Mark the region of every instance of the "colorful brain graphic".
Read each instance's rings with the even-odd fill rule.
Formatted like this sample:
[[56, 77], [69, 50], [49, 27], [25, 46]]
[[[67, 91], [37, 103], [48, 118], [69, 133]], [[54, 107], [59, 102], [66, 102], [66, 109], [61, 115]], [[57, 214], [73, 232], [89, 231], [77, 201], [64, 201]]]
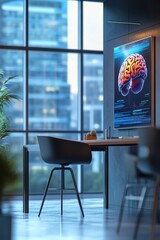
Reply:
[[118, 87], [119, 91], [123, 96], [127, 96], [130, 91], [131, 91], [135, 94], [137, 94], [143, 89], [145, 78], [146, 80], [147, 74], [147, 68], [145, 60], [141, 54], [136, 53], [128, 56], [124, 61], [121, 66], [118, 77]]

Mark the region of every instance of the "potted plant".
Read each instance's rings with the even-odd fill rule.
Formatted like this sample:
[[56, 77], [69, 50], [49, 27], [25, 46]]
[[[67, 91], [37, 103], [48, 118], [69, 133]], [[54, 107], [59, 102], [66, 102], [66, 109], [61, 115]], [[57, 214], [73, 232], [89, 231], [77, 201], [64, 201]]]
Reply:
[[10, 146], [6, 144], [5, 140], [6, 138], [9, 134], [9, 120], [6, 115], [4, 109], [4, 107], [12, 102], [12, 100], [19, 100], [18, 96], [14, 94], [9, 86], [9, 82], [15, 77], [11, 77], [5, 78], [4, 72], [0, 70], [0, 239], [10, 240], [12, 235], [11, 234], [11, 214], [7, 215], [3, 213], [3, 209], [2, 207], [4, 191], [6, 191], [6, 189], [9, 193], [13, 188], [14, 185], [18, 179], [19, 175], [17, 171], [15, 163], [16, 163], [17, 159], [15, 155], [11, 151]]
[[[7, 190], [11, 195], [11, 193], [13, 190], [17, 180], [18, 180], [19, 175], [16, 169], [16, 166], [15, 161], [17, 160], [10, 151], [8, 147], [1, 147], [0, 150], [0, 239], [11, 240], [12, 238], [12, 216], [10, 212], [4, 213], [3, 210], [3, 199], [4, 191]], [[6, 199], [10, 199], [10, 197]]]

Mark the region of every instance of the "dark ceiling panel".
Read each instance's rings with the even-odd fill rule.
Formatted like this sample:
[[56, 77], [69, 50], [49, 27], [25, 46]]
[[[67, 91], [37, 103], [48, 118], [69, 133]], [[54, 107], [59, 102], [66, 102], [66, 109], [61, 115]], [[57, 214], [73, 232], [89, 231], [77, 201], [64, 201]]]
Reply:
[[146, 28], [154, 25], [158, 23], [160, 23], [160, 1], [156, 0], [136, 0], [132, 1], [129, 1], [129, 8], [128, 13], [129, 17], [129, 21], [133, 21], [140, 22], [141, 25], [139, 26], [130, 26], [129, 31], [130, 32], [135, 31]]
[[105, 35], [105, 41], [113, 39], [118, 37], [121, 35], [127, 34], [128, 32], [128, 25], [123, 24], [109, 23], [111, 21], [122, 22], [127, 22], [128, 20], [128, 0], [121, 1], [117, 0], [107, 0], [104, 4], [105, 17], [104, 21]]

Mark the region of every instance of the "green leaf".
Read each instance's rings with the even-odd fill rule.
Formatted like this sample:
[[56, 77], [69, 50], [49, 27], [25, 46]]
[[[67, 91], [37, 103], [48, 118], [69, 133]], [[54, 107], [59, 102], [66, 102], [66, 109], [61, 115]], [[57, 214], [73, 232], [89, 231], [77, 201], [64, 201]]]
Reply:
[[9, 85], [9, 82], [13, 80], [17, 76], [11, 76], [7, 78], [5, 78], [4, 73], [1, 69], [0, 72], [0, 139], [2, 139], [8, 136], [9, 130], [9, 126], [8, 119], [7, 119], [3, 110], [5, 105], [12, 104], [10, 103], [14, 100], [20, 100], [18, 96], [15, 94], [13, 89], [11, 83]]

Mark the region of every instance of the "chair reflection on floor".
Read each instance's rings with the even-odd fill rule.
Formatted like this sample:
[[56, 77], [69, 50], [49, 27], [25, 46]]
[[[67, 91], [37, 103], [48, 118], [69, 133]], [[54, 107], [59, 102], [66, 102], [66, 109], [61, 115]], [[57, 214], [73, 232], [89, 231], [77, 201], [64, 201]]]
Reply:
[[38, 144], [39, 142], [41, 156], [44, 161], [45, 162], [49, 164], [57, 164], [61, 166], [59, 167], [55, 167], [51, 170], [44, 194], [39, 212], [38, 216], [40, 216], [49, 186], [52, 176], [55, 171], [60, 171], [61, 175], [60, 191], [61, 199], [61, 215], [63, 215], [63, 192], [64, 190], [68, 190], [65, 186], [65, 173], [66, 171], [70, 172], [72, 178], [78, 201], [81, 211], [83, 217], [84, 217], [84, 213], [81, 202], [76, 182], [72, 168], [68, 167], [71, 164], [88, 164], [90, 163], [92, 159], [92, 155], [90, 146], [86, 143], [82, 143], [82, 142], [65, 139], [47, 136], [38, 136]]

